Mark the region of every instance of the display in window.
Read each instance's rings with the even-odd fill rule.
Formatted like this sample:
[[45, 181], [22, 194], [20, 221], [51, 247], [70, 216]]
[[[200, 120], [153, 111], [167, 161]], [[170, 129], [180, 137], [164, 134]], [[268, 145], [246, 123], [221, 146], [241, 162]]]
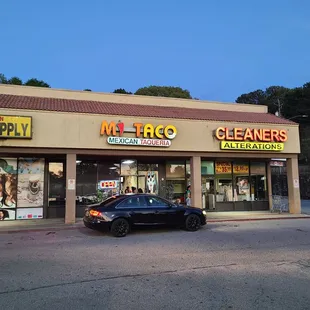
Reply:
[[22, 209], [17, 209], [17, 216], [16, 218], [20, 220], [23, 219], [42, 219], [43, 217], [43, 208], [24, 208]]
[[18, 207], [21, 208], [34, 207], [38, 207], [43, 205], [44, 179], [44, 159], [40, 158], [20, 158], [18, 164]]
[[166, 165], [166, 178], [169, 179], [185, 179], [185, 164], [181, 163], [180, 164], [176, 163], [172, 163], [168, 162]]
[[231, 180], [222, 179], [218, 179], [220, 180], [217, 180], [217, 194], [216, 198], [217, 202], [224, 202], [233, 201], [233, 197], [232, 182]]
[[246, 162], [245, 164], [234, 164], [233, 167], [233, 173], [236, 174], [249, 174], [249, 166]]
[[142, 163], [138, 164], [138, 193], [143, 193], [158, 194], [159, 190], [158, 171], [158, 164], [147, 164]]
[[15, 220], [15, 210], [5, 209], [0, 208], [0, 221], [9, 220]]
[[215, 164], [215, 168], [216, 174], [231, 174], [232, 172], [232, 166], [231, 162], [226, 162], [222, 161], [224, 162], [216, 162]]
[[135, 160], [128, 159], [126, 160], [122, 160], [121, 163], [121, 175], [124, 176], [128, 176], [137, 175], [137, 161]]
[[0, 161], [0, 208], [16, 208], [17, 200], [17, 159], [5, 158], [1, 158]]
[[115, 195], [119, 194], [120, 183], [119, 179], [115, 180], [102, 180], [98, 182], [98, 201], [103, 201], [114, 195]]
[[251, 200], [250, 193], [250, 187], [249, 178], [247, 177], [238, 177], [236, 178], [237, 196], [237, 200], [240, 201], [249, 201]]

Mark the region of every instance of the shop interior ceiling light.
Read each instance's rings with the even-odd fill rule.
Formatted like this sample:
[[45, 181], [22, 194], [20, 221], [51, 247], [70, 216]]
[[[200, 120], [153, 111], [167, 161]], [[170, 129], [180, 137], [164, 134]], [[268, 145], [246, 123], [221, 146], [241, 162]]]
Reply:
[[130, 164], [134, 163], [134, 160], [125, 160], [121, 163], [126, 164]]

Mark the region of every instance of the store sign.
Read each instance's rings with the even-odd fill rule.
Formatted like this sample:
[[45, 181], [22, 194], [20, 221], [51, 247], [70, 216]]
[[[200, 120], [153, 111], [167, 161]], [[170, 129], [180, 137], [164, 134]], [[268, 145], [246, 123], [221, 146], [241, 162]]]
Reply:
[[114, 180], [104, 180], [99, 182], [99, 188], [102, 189], [112, 189], [117, 188], [118, 184], [118, 182]]
[[220, 146], [222, 150], [239, 150], [262, 151], [284, 151], [284, 143], [288, 139], [286, 130], [270, 129], [254, 129], [248, 128], [244, 129], [240, 128], [234, 128], [231, 130], [225, 127], [218, 127], [215, 132], [215, 136], [220, 142]]
[[234, 164], [233, 169], [233, 173], [236, 174], [249, 174], [249, 168], [248, 164]]
[[7, 139], [11, 138], [22, 139], [31, 139], [32, 137], [32, 117], [18, 116], [10, 116], [0, 115], [0, 138], [4, 138]]
[[215, 164], [215, 168], [216, 174], [231, 174], [232, 172], [232, 166], [231, 162], [216, 162]]
[[[101, 136], [108, 135], [107, 141], [109, 144], [120, 145], [146, 146], [161, 147], [167, 147], [171, 146], [171, 141], [175, 138], [177, 134], [177, 130], [175, 126], [171, 125], [163, 126], [165, 125], [159, 125], [155, 126], [149, 123], [145, 124], [139, 123], [133, 123], [133, 126], [130, 128], [125, 128], [124, 123], [119, 121], [118, 123], [112, 122], [108, 123], [107, 121], [103, 121], [101, 125], [100, 134]], [[133, 133], [136, 137], [125, 137], [122, 135], [126, 132]]]

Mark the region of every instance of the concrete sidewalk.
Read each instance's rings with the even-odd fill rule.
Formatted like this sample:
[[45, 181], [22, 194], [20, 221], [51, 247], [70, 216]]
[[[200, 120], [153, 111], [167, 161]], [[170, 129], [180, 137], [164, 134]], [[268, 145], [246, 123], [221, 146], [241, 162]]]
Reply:
[[[0, 234], [5, 234], [21, 232], [51, 231], [64, 230], [69, 230], [78, 229], [84, 227], [84, 225], [81, 218], [78, 218], [74, 224], [65, 224], [63, 219], [52, 219], [30, 220], [26, 220], [4, 221], [0, 223]], [[310, 215], [305, 214], [273, 213], [266, 211], [264, 212], [260, 211], [238, 212], [208, 212], [207, 219], [209, 223], [223, 222], [246, 221], [274, 220], [285, 219], [310, 219]]]

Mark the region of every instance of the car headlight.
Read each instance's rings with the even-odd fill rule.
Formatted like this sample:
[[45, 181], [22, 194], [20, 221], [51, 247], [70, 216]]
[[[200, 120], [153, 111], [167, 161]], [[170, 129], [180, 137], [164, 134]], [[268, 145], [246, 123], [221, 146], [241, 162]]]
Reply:
[[205, 217], [207, 214], [207, 213], [204, 209], [202, 212]]

